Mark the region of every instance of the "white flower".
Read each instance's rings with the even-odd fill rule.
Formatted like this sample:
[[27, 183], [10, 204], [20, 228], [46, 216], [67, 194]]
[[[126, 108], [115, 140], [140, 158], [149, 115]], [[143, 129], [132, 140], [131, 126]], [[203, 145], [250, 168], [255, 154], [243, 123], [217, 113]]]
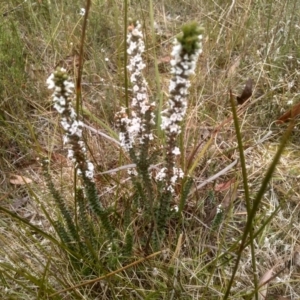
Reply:
[[164, 168], [163, 168], [158, 172], [156, 176], [156, 180], [161, 181], [165, 178], [166, 178], [166, 170], [167, 170], [165, 166]]
[[64, 145], [68, 143], [69, 141], [69, 139], [67, 135], [64, 135], [63, 138], [63, 143]]
[[127, 171], [128, 175], [133, 176], [137, 176], [138, 174], [138, 173], [135, 168], [129, 168]]
[[77, 135], [78, 137], [82, 137], [82, 131], [83, 123], [80, 121], [73, 120], [73, 122], [70, 127], [69, 130], [69, 134], [72, 135]]
[[153, 268], [152, 274], [154, 278], [155, 277], [159, 275], [159, 272], [157, 268]]
[[84, 141], [82, 139], [82, 134], [83, 122], [75, 120], [77, 116], [73, 107], [69, 96], [73, 95], [74, 83], [68, 80], [67, 77], [66, 70], [62, 68], [49, 76], [47, 80], [48, 88], [52, 89], [55, 88], [52, 98], [54, 103], [54, 107], [61, 115], [61, 124], [66, 134], [64, 135], [63, 140], [64, 144], [68, 143], [71, 145], [71, 149], [68, 149], [68, 158], [72, 159], [72, 160], [78, 168], [78, 174], [80, 175], [84, 174], [89, 180], [93, 180], [94, 170], [94, 165], [88, 161], [86, 154], [86, 149]]
[[178, 205], [174, 205], [174, 208], [173, 206], [172, 211], [178, 212], [179, 210], [179, 209]]
[[73, 159], [74, 157], [74, 151], [72, 149], [68, 149], [68, 156], [66, 156], [70, 159]]
[[175, 147], [172, 152], [174, 155], [180, 155], [180, 149], [177, 147]]
[[82, 16], [84, 16], [86, 12], [85, 8], [81, 8], [79, 14]]
[[172, 185], [170, 185], [167, 187], [167, 191], [171, 192], [173, 194], [175, 191]]
[[61, 106], [62, 107], [66, 105], [66, 98], [60, 95], [58, 98], [58, 96], [54, 96], [53, 98], [53, 102], [57, 105]]
[[74, 83], [68, 80], [67, 80], [63, 82], [65, 83], [64, 84], [66, 92], [68, 96], [73, 93], [74, 85]]
[[53, 89], [55, 86], [54, 78], [54, 74], [53, 73], [47, 78], [46, 82], [48, 86], [48, 89]]
[[[145, 49], [144, 43], [142, 38], [141, 23], [137, 22], [129, 26], [129, 32], [127, 36], [127, 52], [129, 55], [129, 62], [126, 69], [130, 72], [130, 80], [133, 85], [132, 92], [133, 92], [131, 104], [131, 117], [128, 117], [125, 112], [126, 117], [118, 117], [118, 121], [122, 132], [120, 132], [119, 137], [121, 144], [127, 151], [132, 148], [135, 142], [138, 142], [141, 146], [148, 140], [153, 139], [153, 135], [149, 131], [149, 124], [152, 124], [155, 116], [152, 112], [153, 106], [149, 101], [147, 91], [147, 83], [143, 76], [142, 71], [146, 66], [143, 61], [142, 54]], [[150, 119], [144, 117], [150, 112]], [[124, 113], [121, 109], [120, 114]]]
[[221, 204], [220, 203], [217, 207], [217, 212], [215, 213], [219, 214], [223, 212], [223, 209]]
[[62, 126], [65, 131], [68, 131], [70, 127], [69, 123], [67, 122], [66, 118], [62, 118], [61, 123]]
[[85, 172], [86, 177], [92, 180], [94, 175], [94, 165], [90, 162], [88, 162], [87, 165], [87, 170]]
[[58, 113], [62, 114], [64, 112], [65, 108], [60, 105], [61, 104], [55, 103], [53, 107], [56, 109]]

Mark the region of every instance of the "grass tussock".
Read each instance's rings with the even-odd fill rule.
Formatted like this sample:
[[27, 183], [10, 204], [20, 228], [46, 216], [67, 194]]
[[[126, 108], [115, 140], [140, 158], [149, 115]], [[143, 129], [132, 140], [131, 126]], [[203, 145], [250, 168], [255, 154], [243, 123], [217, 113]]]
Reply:
[[[0, 292], [3, 299], [296, 299], [300, 298], [299, 279], [300, 262], [299, 193], [299, 118], [280, 125], [275, 121], [300, 101], [299, 54], [299, 1], [165, 1], [113, 2], [97, 1], [10, 1], [0, 3], [0, 232]], [[190, 67], [196, 52], [195, 70], [184, 74], [177, 87], [179, 73], [185, 68], [181, 59], [188, 56]], [[251, 97], [242, 105], [235, 105], [250, 78], [252, 83]], [[176, 53], [173, 43], [176, 37], [186, 56]], [[182, 113], [178, 122], [174, 120], [175, 111]], [[46, 79], [56, 94], [47, 88]]]

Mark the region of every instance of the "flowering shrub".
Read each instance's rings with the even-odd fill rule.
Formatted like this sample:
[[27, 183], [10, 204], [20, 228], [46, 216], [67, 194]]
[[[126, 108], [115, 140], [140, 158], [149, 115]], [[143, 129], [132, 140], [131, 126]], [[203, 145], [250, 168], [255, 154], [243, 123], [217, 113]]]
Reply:
[[[202, 50], [202, 46], [201, 42], [202, 38], [201, 30], [194, 22], [183, 27], [183, 34], [175, 40], [175, 44], [172, 51], [171, 70], [172, 78], [170, 82], [168, 106], [166, 110], [162, 112], [162, 119], [161, 128], [165, 133], [166, 138], [165, 165], [156, 175], [156, 179], [162, 188], [160, 195], [154, 195], [149, 170], [150, 165], [149, 156], [149, 141], [153, 140], [154, 111], [155, 103], [149, 103], [147, 92], [147, 84], [142, 74], [145, 65], [142, 59], [142, 54], [144, 50], [144, 44], [142, 39], [141, 24], [137, 22], [129, 25], [129, 33], [127, 39], [127, 52], [130, 58], [127, 68], [131, 75], [130, 80], [133, 86], [133, 95], [130, 109], [131, 111], [131, 117], [125, 112], [129, 109], [123, 108], [120, 112], [116, 114], [116, 119], [120, 129], [120, 138], [121, 144], [125, 150], [129, 152], [131, 158], [137, 167], [138, 178], [132, 178], [138, 192], [141, 204], [145, 207], [144, 217], [149, 215], [152, 226], [149, 235], [156, 231], [159, 237], [163, 234], [165, 226], [170, 209], [170, 201], [175, 191], [176, 182], [184, 177], [183, 171], [179, 168], [175, 166], [176, 156], [180, 155], [180, 150], [177, 144], [177, 138], [181, 131], [182, 123], [186, 114], [188, 90], [190, 83], [189, 77], [194, 73], [198, 57]], [[155, 197], [157, 200], [155, 204]]]
[[[177, 144], [177, 138], [181, 132], [188, 104], [187, 100], [190, 83], [189, 77], [194, 73], [198, 57], [202, 50], [201, 40], [202, 38], [201, 31], [195, 23], [184, 26], [182, 35], [177, 38], [172, 51], [171, 70], [172, 77], [169, 88], [169, 98], [166, 109], [162, 112], [161, 121], [161, 129], [165, 134], [165, 151], [163, 167], [158, 172], [154, 182], [150, 169], [153, 159], [151, 153], [151, 141], [154, 140], [155, 111], [155, 103], [150, 101], [147, 90], [147, 83], [142, 73], [145, 66], [143, 59], [143, 53], [145, 48], [140, 23], [136, 22], [128, 26], [127, 47], [129, 62], [127, 68], [132, 86], [132, 99], [129, 107], [124, 107], [116, 114], [115, 119], [119, 129], [120, 144], [129, 155], [135, 166], [135, 170], [129, 171], [135, 191], [133, 197], [125, 201], [124, 222], [126, 230], [123, 254], [130, 255], [133, 242], [134, 226], [131, 221], [131, 212], [134, 207], [142, 211], [139, 227], [147, 229], [143, 242], [147, 251], [150, 244], [155, 248], [159, 248], [164, 235], [165, 229], [170, 212], [170, 201], [175, 195], [175, 186], [179, 179], [185, 178], [181, 168], [175, 165], [176, 159], [181, 153], [180, 149]], [[69, 147], [68, 156], [74, 162], [77, 173], [81, 179], [85, 193], [80, 189], [75, 197], [80, 205], [79, 215], [88, 216], [81, 200], [86, 197], [95, 215], [99, 217], [115, 250], [116, 229], [109, 219], [108, 209], [103, 207], [99, 198], [93, 178], [94, 165], [88, 159], [85, 145], [82, 136], [83, 123], [79, 120], [72, 106], [71, 98], [73, 94], [74, 85], [69, 79], [64, 69], [59, 69], [47, 79], [48, 88], [54, 89], [53, 97], [54, 107], [61, 116], [61, 124], [65, 133], [64, 142]], [[67, 230], [62, 223], [57, 225], [57, 230], [66, 243], [71, 244], [73, 239], [81, 245], [80, 252], [86, 249], [74, 231], [75, 225], [70, 217], [71, 213], [57, 194], [48, 175], [48, 186], [57, 197], [57, 202], [67, 223]], [[88, 230], [88, 218], [82, 221], [86, 229], [86, 234], [93, 240]]]
[[[156, 179], [161, 181], [166, 180], [166, 189], [173, 193], [175, 184], [178, 178], [182, 178], [183, 174], [182, 170], [175, 167], [175, 157], [180, 154], [180, 150], [177, 145], [176, 140], [177, 136], [181, 133], [181, 127], [186, 113], [188, 90], [190, 83], [189, 78], [194, 72], [199, 54], [203, 51], [201, 43], [202, 37], [201, 31], [194, 22], [183, 27], [183, 35], [175, 40], [175, 44], [172, 51], [171, 70], [172, 77], [169, 88], [170, 96], [168, 102], [168, 108], [162, 112], [162, 120], [161, 129], [165, 131], [166, 137], [166, 166], [157, 174]], [[129, 32], [127, 40], [128, 48], [127, 52], [130, 57], [130, 61], [128, 66], [128, 70], [131, 74], [130, 79], [133, 86], [133, 94], [131, 106], [132, 112], [131, 119], [127, 115], [124, 107], [116, 116], [120, 130], [120, 141], [125, 150], [130, 152], [134, 146], [137, 139], [139, 146], [147, 144], [153, 139], [153, 134], [150, 126], [154, 124], [154, 115], [153, 111], [155, 104], [149, 102], [147, 92], [147, 84], [141, 72], [145, 66], [142, 59], [142, 54], [144, 50], [144, 44], [142, 39], [141, 24], [138, 22], [129, 26]], [[136, 153], [132, 153], [132, 159], [136, 162]]]

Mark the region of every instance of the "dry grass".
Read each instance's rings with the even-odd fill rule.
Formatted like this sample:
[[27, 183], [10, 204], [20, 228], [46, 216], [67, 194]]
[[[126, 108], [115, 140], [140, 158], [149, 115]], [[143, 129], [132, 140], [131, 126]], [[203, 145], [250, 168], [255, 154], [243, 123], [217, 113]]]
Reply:
[[[143, 21], [146, 45], [145, 60], [148, 64], [145, 74], [153, 100], [166, 99], [169, 75], [162, 60], [169, 55], [171, 42], [184, 22], [197, 19], [205, 29], [203, 53], [199, 60], [196, 75], [192, 80], [187, 121], [184, 134], [185, 154], [184, 165], [192, 164], [197, 156], [190, 157], [197, 145], [211, 143], [195, 170], [195, 186], [223, 169], [239, 156], [229, 99], [229, 89], [236, 95], [240, 94], [248, 77], [254, 80], [253, 97], [239, 110], [239, 119], [245, 148], [254, 147], [246, 155], [250, 196], [253, 200], [271, 163], [286, 127], [273, 122], [293, 104], [299, 103], [300, 88], [299, 65], [300, 6], [298, 1], [166, 1], [153, 3], [156, 35], [154, 40], [147, 0], [129, 4], [129, 13]], [[0, 204], [49, 234], [54, 234], [42, 205], [54, 220], [60, 216], [46, 188], [37, 156], [45, 155], [51, 158], [51, 170], [54, 182], [71, 205], [73, 188], [73, 165], [67, 160], [56, 112], [51, 107], [50, 95], [45, 86], [46, 79], [57, 64], [65, 66], [74, 78], [82, 24], [80, 15], [81, 1], [29, 1], [21, 3], [12, 0], [0, 4], [1, 19], [0, 32], [0, 136], [1, 140], [0, 169]], [[231, 274], [237, 250], [233, 245], [240, 239], [246, 220], [246, 210], [240, 163], [198, 191], [194, 187], [184, 211], [182, 239], [178, 239], [178, 224], [171, 221], [164, 248], [170, 252], [119, 273], [110, 280], [87, 286], [55, 299], [172, 299], [222, 299]], [[254, 243], [256, 255], [258, 278], [274, 267], [274, 274], [284, 268], [279, 274], [268, 283], [268, 299], [299, 299], [300, 246], [299, 125], [297, 120], [293, 133], [265, 193], [253, 226], [255, 233], [280, 204], [281, 209], [257, 236]], [[123, 1], [107, 2], [93, 0], [88, 27], [82, 91], [82, 109], [85, 123], [115, 138], [117, 134], [114, 122], [114, 115], [124, 103], [123, 18], [124, 10]], [[88, 279], [74, 270], [59, 247], [41, 235], [6, 214], [0, 213], [0, 289], [3, 299], [50, 299], [50, 294]], [[103, 172], [131, 163], [116, 144], [87, 129], [86, 138], [90, 153], [97, 170], [96, 182], [106, 204], [112, 206], [121, 214], [124, 200], [131, 194], [131, 188], [125, 171], [102, 176]], [[249, 294], [254, 288], [250, 248], [246, 247], [232, 288], [230, 299], [249, 299]], [[12, 185], [9, 180], [12, 173], [32, 178], [33, 183], [25, 185]], [[217, 224], [214, 215], [219, 203], [227, 210], [223, 220]], [[134, 254], [136, 259], [143, 256], [137, 239]], [[268, 140], [258, 144], [258, 140], [271, 130], [272, 134]], [[155, 60], [159, 63], [160, 82], [155, 74]], [[155, 146], [160, 147], [158, 138]], [[179, 203], [174, 199], [173, 206]]]

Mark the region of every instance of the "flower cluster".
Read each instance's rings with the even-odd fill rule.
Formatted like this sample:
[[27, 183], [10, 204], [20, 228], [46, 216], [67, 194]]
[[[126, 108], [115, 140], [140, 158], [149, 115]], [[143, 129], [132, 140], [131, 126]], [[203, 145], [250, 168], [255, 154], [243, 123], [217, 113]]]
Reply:
[[[184, 175], [183, 171], [179, 168], [173, 167], [172, 174], [172, 175], [169, 180], [170, 183], [167, 187], [166, 185], [166, 190], [172, 193], [174, 193], [174, 187], [178, 179], [184, 177]], [[156, 176], [156, 180], [161, 181], [168, 181], [167, 175], [168, 173], [168, 169], [165, 167], [158, 172]]]
[[142, 57], [145, 48], [143, 40], [143, 36], [141, 30], [141, 24], [137, 22], [128, 26], [127, 47], [127, 52], [129, 56], [129, 63], [127, 67], [130, 74], [130, 80], [133, 86], [132, 89], [131, 117], [128, 116], [123, 108], [116, 116], [117, 122], [120, 128], [120, 133], [119, 137], [122, 146], [128, 151], [132, 148], [136, 140], [138, 140], [138, 145], [142, 146], [148, 143], [153, 137], [151, 130], [151, 125], [154, 124], [154, 115], [153, 111], [154, 105], [153, 103], [149, 103], [147, 91], [147, 83], [142, 74], [142, 71], [145, 67]]
[[[162, 119], [161, 128], [165, 131], [167, 141], [166, 160], [167, 166], [159, 173], [158, 180], [165, 177], [167, 181], [167, 190], [173, 191], [174, 182], [176, 182], [176, 178], [180, 178], [183, 174], [175, 166], [175, 159], [177, 155], [180, 155], [180, 149], [177, 147], [176, 142], [177, 137], [181, 132], [182, 122], [185, 116], [187, 108], [187, 103], [188, 89], [190, 86], [190, 82], [189, 78], [194, 72], [199, 55], [202, 51], [202, 43], [201, 45], [202, 36], [201, 31], [195, 23], [193, 23], [183, 28], [183, 35], [177, 38], [171, 54], [173, 58], [171, 61], [171, 67], [172, 78], [170, 82], [169, 89], [170, 96], [168, 102], [168, 108], [162, 112]], [[165, 172], [165, 176], [161, 176], [163, 172]]]
[[115, 114], [116, 126], [120, 129], [119, 138], [121, 146], [127, 151], [131, 150], [134, 144], [134, 138], [136, 135], [137, 130], [133, 125], [131, 119], [128, 118], [125, 108], [122, 108], [121, 111], [120, 111]]
[[69, 144], [71, 147], [68, 151], [68, 157], [72, 159], [75, 163], [78, 170], [78, 174], [80, 174], [85, 178], [93, 181], [94, 171], [94, 165], [88, 161], [86, 153], [86, 148], [84, 142], [82, 138], [82, 133], [83, 123], [77, 120], [77, 116], [72, 106], [71, 100], [71, 96], [73, 95], [74, 84], [70, 81], [65, 69], [59, 68], [52, 74], [51, 74], [47, 80], [48, 88], [50, 89], [54, 89], [53, 97], [54, 108], [60, 113], [61, 117], [61, 124], [65, 132], [64, 141], [65, 144]]
[[[180, 155], [180, 150], [177, 144], [177, 137], [181, 133], [182, 123], [186, 114], [188, 90], [190, 86], [190, 77], [194, 72], [199, 55], [202, 51], [202, 39], [201, 30], [196, 23], [192, 23], [183, 27], [183, 34], [176, 39], [172, 52], [171, 69], [172, 78], [170, 82], [169, 93], [168, 108], [162, 112], [162, 118], [161, 129], [165, 131], [166, 137], [166, 165], [157, 175], [156, 179], [166, 183], [165, 189], [173, 194], [176, 181], [184, 175], [181, 169], [175, 167], [176, 156]], [[127, 67], [130, 74], [130, 80], [132, 84], [132, 100], [131, 107], [126, 109], [124, 107], [120, 112], [116, 114], [116, 119], [120, 132], [119, 136], [121, 144], [130, 154], [138, 168], [146, 165], [141, 161], [146, 159], [149, 143], [153, 138], [151, 129], [154, 122], [154, 104], [149, 103], [147, 91], [147, 84], [141, 72], [145, 67], [142, 57], [145, 48], [143, 40], [143, 35], [141, 31], [141, 24], [137, 21], [128, 27], [129, 32], [127, 38], [127, 52], [129, 56], [129, 63]], [[131, 109], [131, 116], [127, 115]]]

